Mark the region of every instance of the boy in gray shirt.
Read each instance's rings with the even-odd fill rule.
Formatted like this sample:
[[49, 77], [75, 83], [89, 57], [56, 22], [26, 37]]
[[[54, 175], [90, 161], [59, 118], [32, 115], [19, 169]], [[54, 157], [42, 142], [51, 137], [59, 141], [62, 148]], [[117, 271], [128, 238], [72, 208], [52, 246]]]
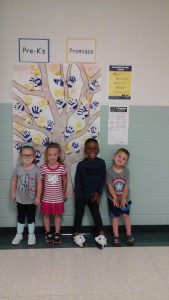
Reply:
[[131, 202], [130, 198], [129, 181], [129, 171], [126, 167], [130, 154], [127, 149], [122, 148], [117, 150], [113, 158], [113, 165], [107, 171], [107, 182], [108, 198], [109, 212], [112, 219], [112, 227], [114, 236], [113, 245], [117, 247], [121, 246], [119, 235], [119, 225], [118, 227], [119, 218], [122, 214], [126, 230], [126, 243], [129, 247], [134, 245], [134, 239], [131, 233], [131, 226], [130, 215], [129, 217]]

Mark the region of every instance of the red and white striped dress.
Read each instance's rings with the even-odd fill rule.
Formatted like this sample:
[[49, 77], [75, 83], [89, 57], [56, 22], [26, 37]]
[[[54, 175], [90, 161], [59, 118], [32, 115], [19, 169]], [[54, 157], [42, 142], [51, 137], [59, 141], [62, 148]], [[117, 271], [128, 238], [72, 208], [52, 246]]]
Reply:
[[41, 212], [44, 214], [54, 214], [52, 215], [59, 214], [63, 214], [64, 212], [64, 199], [63, 195], [62, 178], [67, 175], [67, 170], [65, 166], [61, 164], [59, 164], [57, 168], [53, 169], [48, 166], [47, 164], [43, 164], [40, 169], [41, 169], [41, 173], [43, 180], [44, 184], [42, 200], [41, 205]]

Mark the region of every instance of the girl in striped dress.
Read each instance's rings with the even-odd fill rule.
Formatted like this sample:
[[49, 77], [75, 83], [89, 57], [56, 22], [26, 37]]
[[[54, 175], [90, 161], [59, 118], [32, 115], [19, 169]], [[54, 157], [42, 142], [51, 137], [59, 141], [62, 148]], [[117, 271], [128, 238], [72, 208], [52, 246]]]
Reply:
[[[55, 143], [50, 143], [46, 149], [46, 163], [41, 166], [41, 173], [43, 180], [43, 192], [41, 204], [41, 211], [43, 215], [45, 230], [45, 236], [46, 242], [51, 243], [51, 242], [56, 243], [61, 243], [60, 234], [62, 215], [64, 212], [64, 202], [66, 199], [67, 174], [67, 170], [61, 161], [60, 157], [61, 149], [59, 144]], [[55, 232], [53, 235], [50, 230], [50, 217], [52, 216], [54, 217], [55, 227]]]

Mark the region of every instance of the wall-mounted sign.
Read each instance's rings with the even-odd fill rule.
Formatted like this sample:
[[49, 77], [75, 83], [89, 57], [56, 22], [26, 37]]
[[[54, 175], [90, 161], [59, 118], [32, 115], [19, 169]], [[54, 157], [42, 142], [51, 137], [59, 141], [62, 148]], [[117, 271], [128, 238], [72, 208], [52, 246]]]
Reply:
[[131, 99], [131, 80], [132, 66], [120, 65], [110, 65], [109, 68], [109, 84], [108, 99], [116, 99], [114, 100], [121, 99]]
[[69, 63], [74, 63], [72, 62], [79, 63], [95, 63], [96, 61], [96, 43], [95, 39], [67, 39], [66, 50], [66, 61]]
[[49, 39], [39, 39], [23, 38], [19, 38], [19, 62], [49, 62]]
[[110, 107], [109, 105], [109, 110], [108, 129], [108, 143], [109, 145], [122, 144], [128, 144], [128, 134], [129, 106], [123, 105], [111, 105]]

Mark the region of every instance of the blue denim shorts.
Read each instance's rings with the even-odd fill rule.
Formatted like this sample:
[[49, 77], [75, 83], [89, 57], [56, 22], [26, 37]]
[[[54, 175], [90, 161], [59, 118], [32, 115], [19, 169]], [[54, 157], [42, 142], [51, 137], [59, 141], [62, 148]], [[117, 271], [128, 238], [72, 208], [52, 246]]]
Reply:
[[108, 197], [108, 201], [109, 213], [111, 218], [115, 217], [119, 217], [123, 214], [125, 214], [129, 215], [130, 213], [130, 209], [132, 202], [130, 201], [127, 202], [124, 208], [117, 207], [113, 204], [112, 199], [111, 201]]

